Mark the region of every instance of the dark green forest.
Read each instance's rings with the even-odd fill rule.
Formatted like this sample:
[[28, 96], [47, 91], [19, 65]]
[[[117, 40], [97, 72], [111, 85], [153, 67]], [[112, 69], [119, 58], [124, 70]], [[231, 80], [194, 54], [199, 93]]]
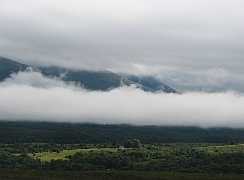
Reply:
[[141, 143], [147, 144], [156, 143], [173, 143], [177, 142], [192, 143], [221, 143], [240, 142], [244, 142], [244, 129], [218, 128], [207, 128], [205, 129], [197, 127], [151, 126], [134, 126], [125, 124], [117, 125], [103, 125], [95, 124], [63, 123], [39, 122], [14, 122], [0, 121], [0, 143], [8, 143], [6, 144], [19, 143], [44, 142], [48, 143], [50, 142], [67, 144], [84, 143], [88, 144], [91, 143], [115, 143], [116, 141], [120, 141], [128, 139], [140, 139]]

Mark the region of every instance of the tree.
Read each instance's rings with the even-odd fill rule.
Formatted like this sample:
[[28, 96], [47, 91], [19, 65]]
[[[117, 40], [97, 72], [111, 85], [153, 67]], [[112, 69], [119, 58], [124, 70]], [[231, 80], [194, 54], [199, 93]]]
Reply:
[[141, 147], [141, 143], [140, 140], [136, 139], [132, 139], [134, 140], [127, 140], [123, 141], [123, 143], [124, 147], [129, 148], [140, 148]]
[[130, 142], [132, 143], [132, 147], [135, 148], [140, 148], [141, 147], [141, 143], [140, 140], [136, 139], [134, 139]]

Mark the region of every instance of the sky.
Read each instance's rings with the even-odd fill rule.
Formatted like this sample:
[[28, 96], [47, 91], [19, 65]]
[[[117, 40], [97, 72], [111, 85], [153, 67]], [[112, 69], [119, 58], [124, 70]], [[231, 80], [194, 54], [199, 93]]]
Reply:
[[31, 120], [110, 123], [152, 124], [163, 125], [194, 125], [202, 127], [244, 127], [243, 117], [244, 97], [244, 62], [244, 19], [244, 0], [238, 0], [112, 0], [41, 0], [0, 0], [0, 56], [33, 66], [58, 66], [77, 69], [104, 70], [104, 69], [123, 74], [146, 75], [152, 75], [182, 94], [167, 94], [160, 92], [155, 94], [142, 91], [133, 87], [121, 87], [108, 92], [91, 92], [71, 84], [68, 85], [57, 79], [47, 79], [37, 72], [23, 72], [14, 75], [0, 84], [0, 120]]
[[181, 92], [195, 91], [220, 92], [231, 90], [244, 92], [243, 72], [244, 66], [243, 60], [244, 56], [244, 25], [243, 21], [244, 15], [244, 2], [240, 0], [137, 0], [72, 0], [68, 1], [62, 0], [43, 1], [33, 0], [0, 0], [0, 55], [26, 64], [38, 66], [48, 66], [52, 65], [82, 69], [106, 69], [118, 73], [125, 73], [143, 75], [153, 75], [169, 86]]

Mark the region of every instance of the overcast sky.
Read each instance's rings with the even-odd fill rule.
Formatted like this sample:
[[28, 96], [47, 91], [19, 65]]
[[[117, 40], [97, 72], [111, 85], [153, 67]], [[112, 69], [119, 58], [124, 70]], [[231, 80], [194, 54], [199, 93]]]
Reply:
[[54, 65], [84, 69], [85, 68], [107, 69], [116, 72], [123, 72], [135, 74], [152, 74], [158, 77], [166, 84], [181, 92], [194, 91], [221, 91], [232, 90], [244, 92], [243, 72], [244, 66], [243, 60], [244, 56], [244, 9], [244, 0], [123, 0], [47, 0], [0, 0], [0, 55], [26, 64], [47, 66]]

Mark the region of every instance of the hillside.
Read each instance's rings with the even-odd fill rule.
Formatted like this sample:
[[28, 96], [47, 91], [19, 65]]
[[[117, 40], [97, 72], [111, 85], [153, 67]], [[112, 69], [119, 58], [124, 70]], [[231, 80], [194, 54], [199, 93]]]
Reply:
[[[127, 78], [106, 70], [102, 71], [75, 70], [66, 68], [54, 67], [34, 67], [32, 68], [39, 71], [45, 76], [51, 78], [58, 78], [64, 81], [69, 83], [71, 82], [80, 85], [85, 88], [89, 90], [98, 90], [105, 91], [125, 85], [127, 86], [134, 85], [138, 88], [143, 89], [141, 90], [153, 92], [161, 90], [168, 93], [174, 93], [178, 92], [162, 83], [151, 77], [146, 79], [142, 79], [138, 80], [136, 76]], [[25, 71], [27, 67], [31, 67], [30, 66], [16, 62], [12, 60], [2, 57], [0, 57], [0, 82], [7, 78], [13, 73], [16, 73], [20, 71]]]
[[[127, 85], [128, 86], [133, 84], [137, 85], [136, 83], [132, 81], [122, 77], [112, 72], [106, 70], [102, 71], [97, 71], [77, 70], [73, 70], [65, 68], [53, 67], [43, 68], [45, 67], [40, 67], [39, 69], [44, 76], [50, 77], [54, 77], [59, 78], [66, 82], [73, 82], [77, 84], [79, 84], [85, 88], [91, 90], [100, 90], [104, 91], [119, 87], [119, 86], [123, 85]], [[140, 86], [143, 90], [148, 91], [155, 91], [152, 89], [144, 86]]]
[[28, 66], [11, 60], [3, 57], [0, 57], [0, 81], [2, 81], [7, 78], [11, 76], [10, 75], [13, 73], [16, 73], [20, 71], [25, 71]]
[[155, 90], [156, 91], [161, 91], [169, 93], [178, 93], [177, 91], [166, 85], [154, 77], [152, 76], [141, 76], [141, 77], [133, 75], [125, 75], [126, 78], [130, 80], [139, 84], [141, 84], [145, 86]]

